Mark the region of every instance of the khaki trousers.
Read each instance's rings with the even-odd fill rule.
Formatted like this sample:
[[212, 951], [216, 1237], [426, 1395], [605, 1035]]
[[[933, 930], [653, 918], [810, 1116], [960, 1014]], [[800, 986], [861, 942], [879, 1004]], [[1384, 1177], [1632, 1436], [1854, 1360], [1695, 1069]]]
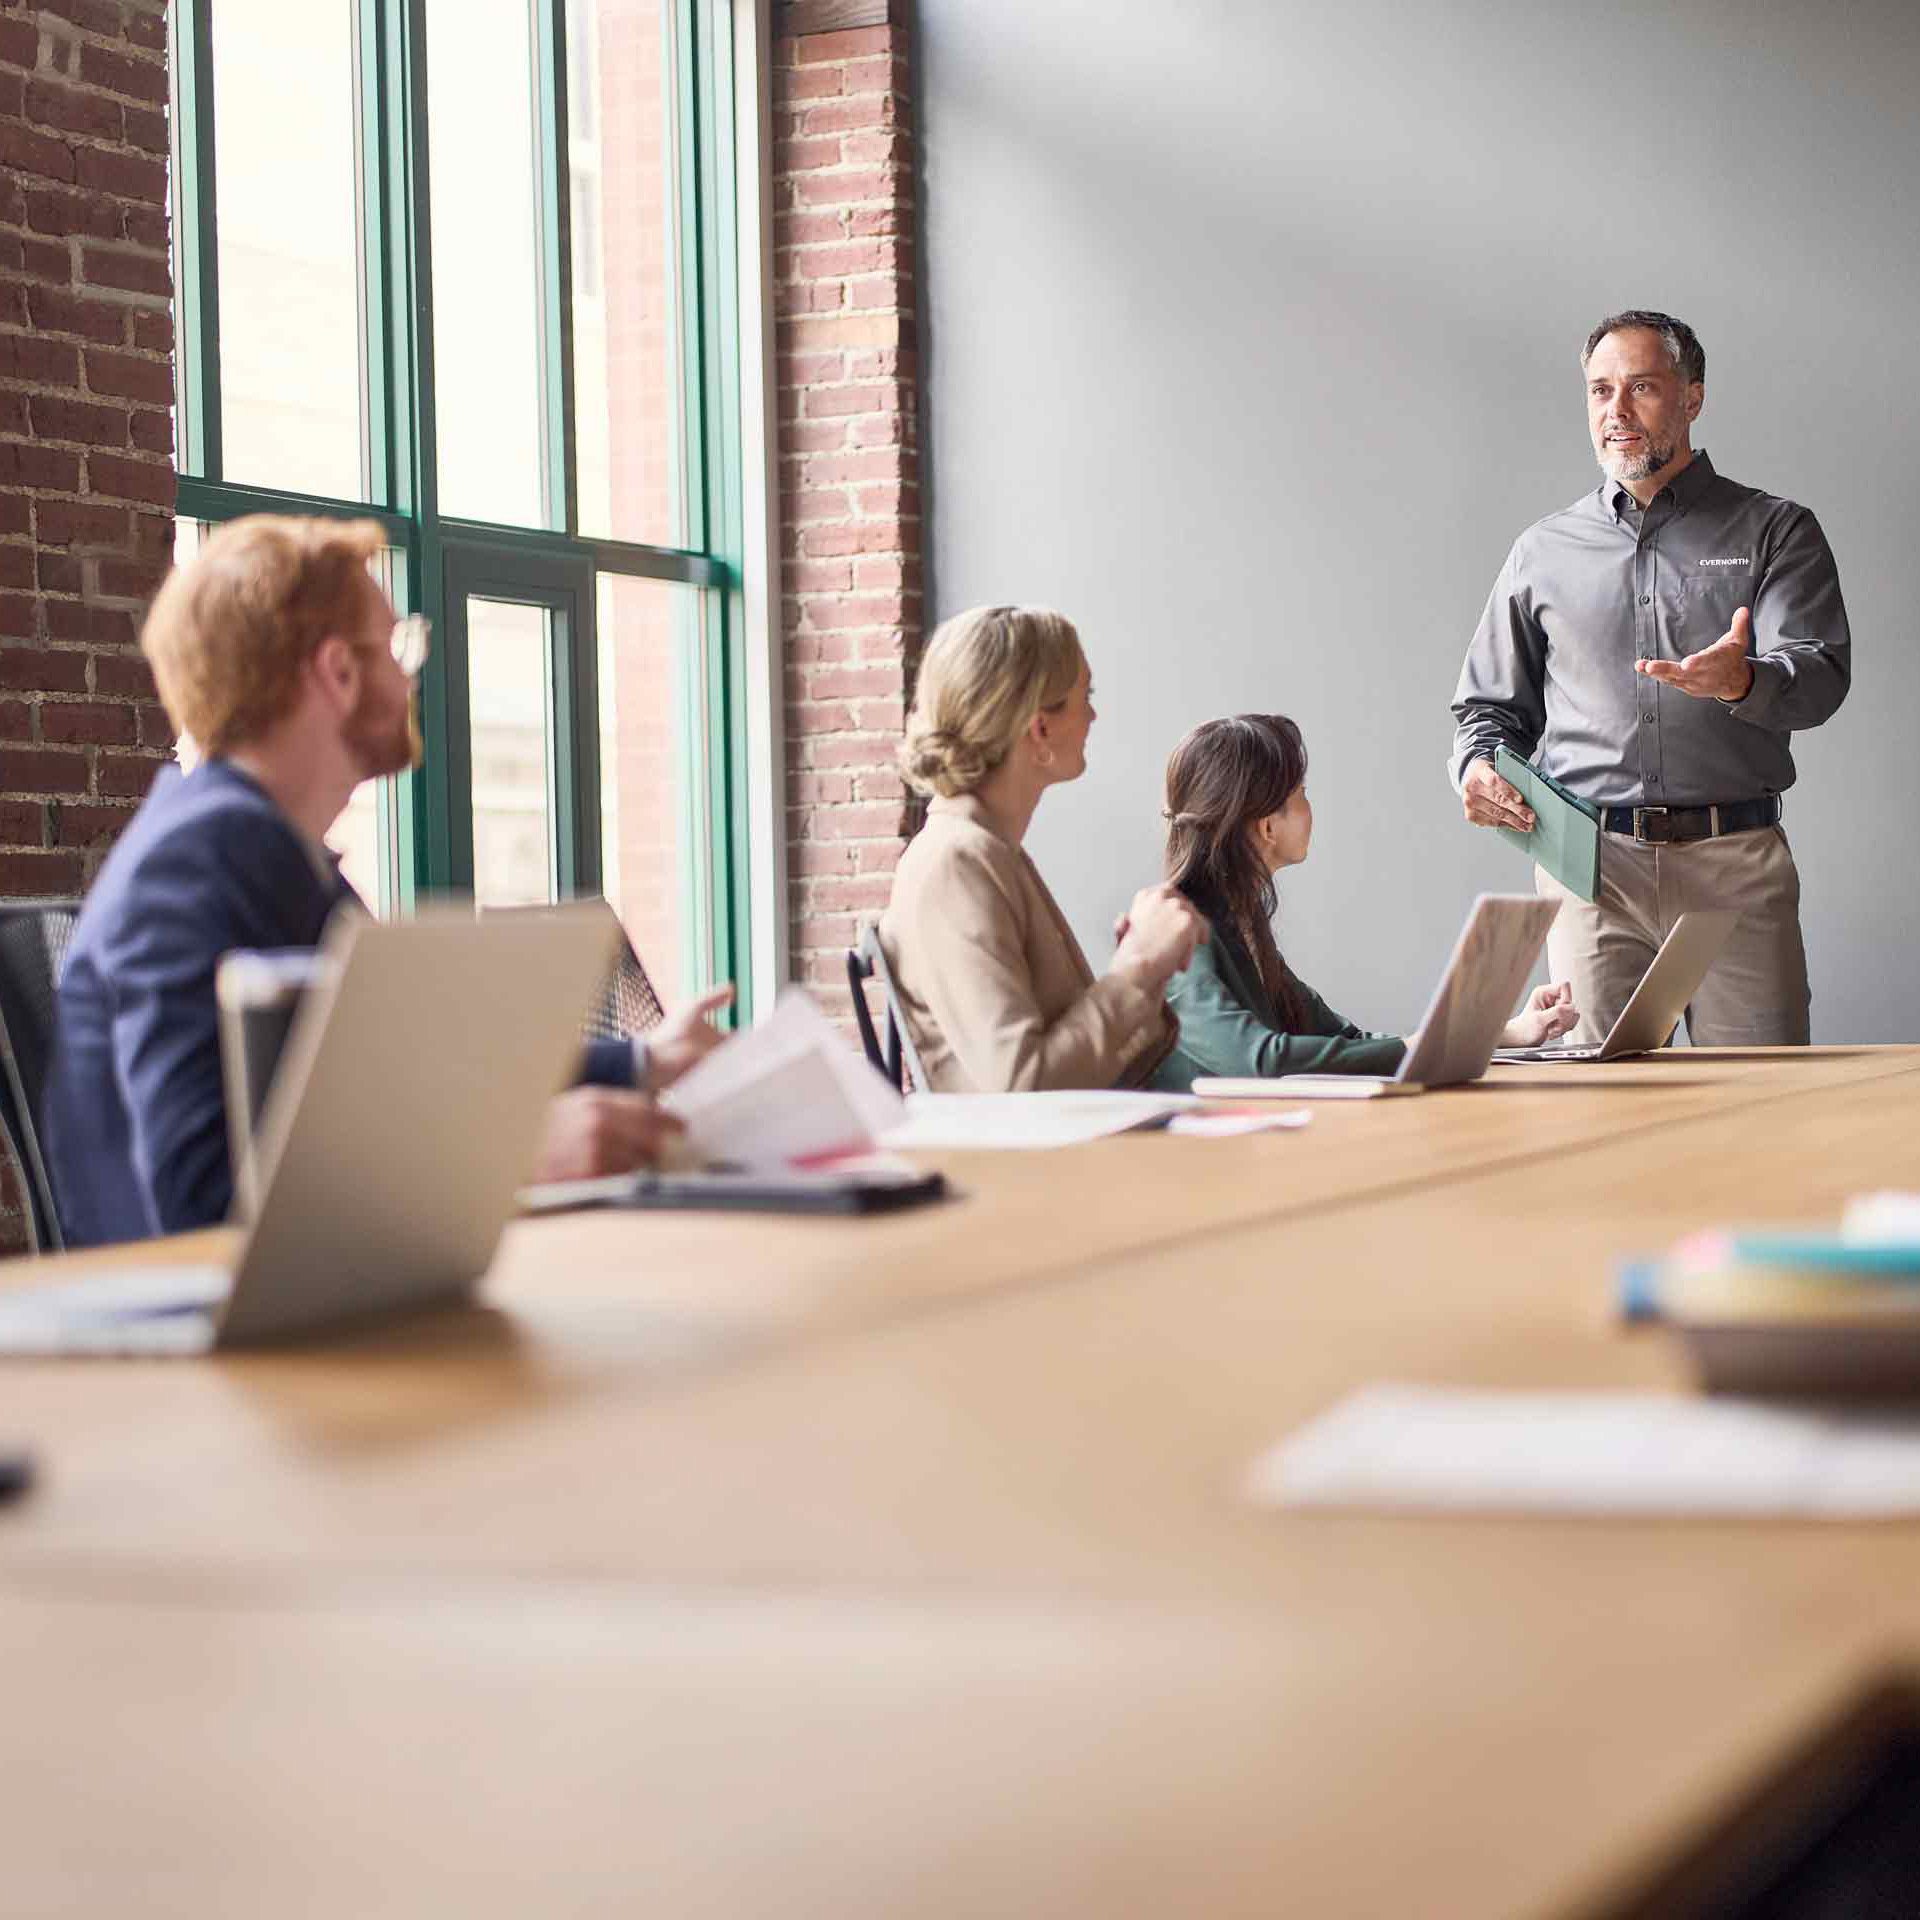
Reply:
[[1547, 942], [1552, 979], [1570, 981], [1581, 1019], [1568, 1044], [1599, 1044], [1679, 916], [1690, 909], [1739, 909], [1742, 914], [1686, 1012], [1686, 1025], [1693, 1044], [1712, 1046], [1806, 1045], [1810, 1036], [1810, 993], [1800, 924], [1798, 873], [1784, 833], [1778, 826], [1675, 845], [1644, 845], [1627, 835], [1602, 834], [1600, 898], [1583, 902], [1536, 866], [1536, 894], [1563, 901]]

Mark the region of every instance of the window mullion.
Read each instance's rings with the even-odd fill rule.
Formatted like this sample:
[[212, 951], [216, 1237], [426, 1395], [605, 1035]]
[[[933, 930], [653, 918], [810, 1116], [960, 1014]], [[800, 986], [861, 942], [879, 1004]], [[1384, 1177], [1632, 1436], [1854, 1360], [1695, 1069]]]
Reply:
[[223, 473], [219, 339], [219, 303], [211, 0], [183, 0], [172, 9], [170, 54], [174, 107], [172, 169], [179, 336], [176, 346], [179, 387], [177, 419], [179, 469], [183, 473], [218, 482]]
[[739, 591], [744, 542], [740, 424], [732, 11], [726, 0], [693, 0], [696, 15], [693, 132], [696, 189], [693, 227], [699, 313], [697, 383], [700, 500], [706, 548], [727, 569], [728, 585], [704, 596], [699, 644], [703, 652], [705, 770], [708, 795], [707, 846], [713, 977], [751, 980], [747, 786], [745, 771], [746, 726], [743, 611]]
[[[398, 396], [394, 410], [397, 477], [405, 483], [416, 530], [412, 590], [414, 609], [428, 615], [444, 642], [433, 649], [420, 680], [421, 720], [428, 748], [426, 764], [408, 778], [411, 802], [401, 837], [412, 859], [405, 872], [420, 890], [446, 890], [460, 880], [455, 814], [464, 805], [459, 783], [468, 776], [463, 743], [455, 740], [455, 718], [464, 722], [465, 629], [450, 601], [438, 505], [427, 73], [426, 0], [375, 0], [384, 15], [388, 95], [386, 162], [393, 222], [392, 281], [395, 297], [393, 345]], [[470, 826], [464, 865], [470, 885]]]
[[601, 887], [596, 594], [591, 574], [575, 561], [567, 568], [575, 583], [553, 601], [552, 650], [548, 665], [550, 810], [557, 894], [562, 899], [597, 894]]
[[574, 443], [574, 363], [565, 0], [533, 0], [534, 36], [535, 219], [539, 267], [539, 336], [541, 359], [542, 499], [547, 526], [571, 535], [578, 531], [578, 487]]
[[668, 0], [667, 12], [673, 23], [671, 84], [674, 101], [668, 123], [677, 205], [677, 227], [669, 255], [680, 312], [680, 408], [686, 537], [689, 547], [710, 552], [714, 541], [707, 494], [705, 407], [704, 267], [701, 218], [706, 153], [698, 88], [700, 24], [709, 0]]
[[391, 199], [388, 132], [389, 82], [382, 0], [357, 0], [354, 7], [356, 139], [358, 171], [358, 222], [361, 247], [360, 299], [364, 484], [370, 501], [390, 509], [403, 504], [396, 413], [400, 371], [394, 349], [396, 318], [393, 272], [393, 207]]

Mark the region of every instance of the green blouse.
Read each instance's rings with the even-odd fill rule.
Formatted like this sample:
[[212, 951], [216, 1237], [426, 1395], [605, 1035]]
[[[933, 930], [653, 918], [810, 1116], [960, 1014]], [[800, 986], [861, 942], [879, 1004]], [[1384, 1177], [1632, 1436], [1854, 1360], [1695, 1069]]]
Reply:
[[1240, 943], [1216, 925], [1212, 938], [1196, 948], [1191, 964], [1168, 983], [1167, 1001], [1180, 1022], [1179, 1044], [1154, 1075], [1151, 1085], [1161, 1091], [1188, 1091], [1199, 1076], [1271, 1077], [1293, 1073], [1393, 1074], [1406, 1054], [1402, 1037], [1367, 1033], [1342, 1018], [1301, 982], [1306, 1014], [1297, 1031], [1282, 1028], [1280, 1012]]

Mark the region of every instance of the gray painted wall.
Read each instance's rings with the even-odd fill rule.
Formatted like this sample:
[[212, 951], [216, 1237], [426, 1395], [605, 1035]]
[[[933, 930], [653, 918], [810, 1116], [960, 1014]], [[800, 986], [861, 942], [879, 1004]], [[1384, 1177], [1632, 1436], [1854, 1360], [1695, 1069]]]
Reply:
[[1354, 0], [918, 0], [932, 609], [939, 616], [988, 599], [1054, 603], [1078, 621], [1093, 661], [1099, 713], [1087, 777], [1045, 799], [1028, 843], [1099, 966], [1112, 913], [1157, 870], [1164, 757], [1186, 726], [1223, 711], [1283, 709], [1305, 728], [1318, 826], [1313, 858], [1282, 880], [1281, 943], [1305, 976], [1364, 1024], [1397, 1030], [1414, 1021], [1474, 891], [1531, 884], [1522, 858], [1462, 820], [1444, 772], [1454, 676], [1494, 575], [1516, 532], [1595, 483], [1576, 356], [1588, 325], [1611, 307], [1649, 303], [1689, 318], [1709, 351], [1707, 405], [1696, 437], [1724, 472], [1813, 506], [1840, 560], [1856, 642], [1856, 690], [1834, 722], [1799, 739], [1786, 825], [1801, 863], [1818, 1039], [1919, 1039], [1920, 882], [1913, 847], [1920, 734], [1915, 346], [1920, 16], [1910, 0], [1835, 5]]

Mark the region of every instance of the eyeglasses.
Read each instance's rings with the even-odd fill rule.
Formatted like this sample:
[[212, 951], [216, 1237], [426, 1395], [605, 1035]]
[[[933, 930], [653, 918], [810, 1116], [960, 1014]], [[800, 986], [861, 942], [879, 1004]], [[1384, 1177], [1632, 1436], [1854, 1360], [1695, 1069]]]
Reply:
[[395, 659], [404, 673], [410, 677], [418, 674], [425, 665], [430, 653], [431, 622], [424, 615], [412, 615], [399, 620], [393, 628], [390, 645]]

